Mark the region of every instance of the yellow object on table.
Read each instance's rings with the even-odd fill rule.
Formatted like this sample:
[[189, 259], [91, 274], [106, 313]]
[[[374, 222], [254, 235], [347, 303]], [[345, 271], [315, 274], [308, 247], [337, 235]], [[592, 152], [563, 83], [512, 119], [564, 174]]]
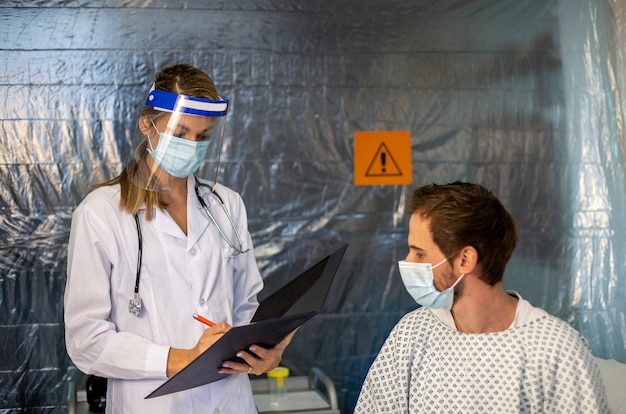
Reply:
[[270, 394], [276, 395], [278, 396], [286, 394], [287, 390], [285, 384], [285, 380], [289, 375], [289, 369], [286, 367], [279, 366], [274, 369], [267, 372], [267, 375], [270, 380]]

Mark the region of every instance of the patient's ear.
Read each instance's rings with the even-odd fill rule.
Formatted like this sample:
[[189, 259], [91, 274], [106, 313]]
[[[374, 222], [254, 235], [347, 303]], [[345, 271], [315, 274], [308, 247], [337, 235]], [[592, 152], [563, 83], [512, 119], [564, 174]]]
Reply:
[[478, 263], [478, 253], [476, 249], [472, 246], [466, 246], [461, 250], [460, 255], [460, 265], [462, 273], [467, 274], [473, 272], [476, 267]]

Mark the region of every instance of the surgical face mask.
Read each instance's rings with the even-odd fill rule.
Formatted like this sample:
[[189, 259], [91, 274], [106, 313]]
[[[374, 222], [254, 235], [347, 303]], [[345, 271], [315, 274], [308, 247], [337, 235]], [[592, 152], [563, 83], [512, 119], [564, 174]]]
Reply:
[[169, 174], [175, 177], [183, 178], [193, 173], [198, 169], [205, 158], [210, 141], [193, 141], [177, 137], [161, 132], [159, 140], [156, 149], [153, 150], [149, 139], [150, 146], [149, 153], [158, 165]]
[[434, 278], [433, 269], [448, 261], [445, 259], [434, 266], [429, 263], [418, 263], [403, 261], [399, 261], [398, 265], [403, 282], [407, 290], [417, 303], [428, 308], [442, 308], [450, 310], [452, 306], [454, 297], [454, 288], [464, 276], [463, 273], [451, 287], [440, 292], [434, 287]]

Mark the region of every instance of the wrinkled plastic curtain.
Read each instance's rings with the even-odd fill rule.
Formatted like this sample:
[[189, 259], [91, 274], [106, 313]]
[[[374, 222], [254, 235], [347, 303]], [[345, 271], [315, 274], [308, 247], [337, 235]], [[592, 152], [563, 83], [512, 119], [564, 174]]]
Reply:
[[547, 275], [561, 286], [538, 290], [544, 307], [569, 322], [587, 337], [595, 354], [602, 357], [626, 361], [626, 201], [625, 197], [626, 137], [624, 129], [624, 9], [625, 2], [596, 2], [575, 1], [562, 4], [559, 14], [563, 71], [565, 145], [559, 149], [567, 158], [558, 183], [561, 188], [560, 217], [557, 223], [556, 242], [549, 252], [551, 269]]
[[[270, 292], [345, 242], [350, 244], [323, 311], [299, 330], [283, 360], [295, 375], [305, 375], [312, 366], [320, 367], [335, 383], [342, 413], [351, 413], [366, 371], [395, 322], [416, 305], [403, 288], [395, 263], [406, 255], [406, 203], [414, 186], [433, 182], [476, 181], [496, 192], [518, 221], [521, 241], [506, 273], [506, 286], [582, 331], [596, 355], [626, 362], [626, 259], [624, 99], [624, 0], [370, 1], [355, 0], [303, 2], [293, 1], [77, 1], [7, 1], [0, 5], [0, 302], [0, 412], [63, 412], [69, 381], [82, 379], [65, 354], [62, 311], [67, 241], [72, 211], [94, 184], [120, 172], [138, 111], [155, 71], [167, 63], [190, 62], [211, 73], [222, 95], [231, 99], [220, 181], [241, 193], [247, 205], [258, 262]], [[413, 186], [353, 186], [353, 132], [364, 130], [411, 130]]]

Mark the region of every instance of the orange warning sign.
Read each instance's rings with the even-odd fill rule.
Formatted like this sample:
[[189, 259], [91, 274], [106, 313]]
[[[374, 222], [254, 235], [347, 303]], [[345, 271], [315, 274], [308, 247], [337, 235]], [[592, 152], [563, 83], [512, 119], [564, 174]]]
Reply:
[[412, 184], [412, 165], [411, 152], [410, 131], [356, 131], [354, 135], [354, 177], [355, 185], [379, 185]]

